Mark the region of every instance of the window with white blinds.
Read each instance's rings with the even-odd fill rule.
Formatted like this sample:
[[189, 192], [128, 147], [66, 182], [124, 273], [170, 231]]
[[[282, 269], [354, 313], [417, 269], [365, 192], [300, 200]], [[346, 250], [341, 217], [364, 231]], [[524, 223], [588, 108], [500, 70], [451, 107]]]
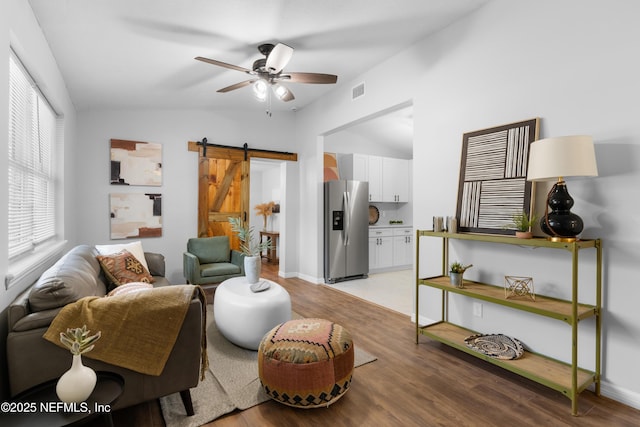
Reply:
[[36, 87], [29, 75], [12, 51], [10, 57], [9, 125], [8, 146], [8, 248], [9, 260], [30, 251], [56, 235], [55, 202], [55, 175], [54, 160], [57, 120], [56, 114]]

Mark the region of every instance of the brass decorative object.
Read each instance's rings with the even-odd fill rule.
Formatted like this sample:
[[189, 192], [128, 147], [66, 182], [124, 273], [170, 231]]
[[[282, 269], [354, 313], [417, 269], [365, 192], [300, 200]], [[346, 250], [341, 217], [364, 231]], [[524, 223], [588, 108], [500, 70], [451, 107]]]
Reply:
[[530, 297], [535, 302], [535, 295], [534, 291], [533, 278], [531, 277], [505, 276], [505, 298], [508, 299], [512, 297], [517, 297], [526, 296]]

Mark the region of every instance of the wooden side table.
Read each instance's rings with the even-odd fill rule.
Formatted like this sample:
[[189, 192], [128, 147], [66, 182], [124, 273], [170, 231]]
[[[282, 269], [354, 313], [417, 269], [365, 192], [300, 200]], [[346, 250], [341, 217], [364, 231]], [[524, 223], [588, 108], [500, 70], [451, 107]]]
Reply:
[[47, 427], [60, 426], [73, 426], [83, 424], [102, 415], [109, 426], [113, 426], [113, 421], [111, 415], [111, 408], [124, 391], [124, 380], [120, 375], [109, 372], [97, 372], [97, 382], [94, 390], [85, 402], [73, 404], [64, 404], [59, 401], [55, 390], [58, 379], [54, 379], [33, 387], [20, 393], [8, 402], [2, 402], [3, 408], [0, 412], [0, 425], [7, 426], [26, 426], [30, 427], [39, 426]]
[[271, 248], [266, 251], [266, 256], [261, 254], [262, 257], [266, 257], [268, 263], [272, 264], [276, 264], [280, 261], [277, 256], [277, 248], [279, 241], [279, 232], [260, 231], [260, 242], [262, 243], [264, 236], [271, 241]]

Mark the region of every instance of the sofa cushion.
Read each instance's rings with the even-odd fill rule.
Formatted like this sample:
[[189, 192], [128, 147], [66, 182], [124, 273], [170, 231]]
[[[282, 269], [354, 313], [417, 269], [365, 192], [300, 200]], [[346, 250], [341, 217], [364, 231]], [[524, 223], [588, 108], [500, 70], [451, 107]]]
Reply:
[[166, 277], [162, 276], [157, 276], [153, 275], [154, 280], [153, 285], [154, 288], [158, 288], [172, 285], [172, 284]]
[[165, 258], [162, 254], [149, 252], [145, 252], [144, 255], [147, 264], [147, 268], [149, 272], [152, 276], [165, 276]]
[[203, 264], [223, 262], [230, 262], [230, 244], [228, 236], [213, 236], [215, 237], [199, 238], [193, 238], [188, 240], [187, 247], [187, 251], [198, 257], [200, 263]]
[[61, 307], [86, 296], [103, 296], [106, 292], [105, 284], [99, 279], [100, 271], [100, 266], [95, 257], [97, 253], [94, 248], [87, 245], [80, 245], [72, 249], [41, 275], [36, 283], [29, 292], [29, 305], [32, 312], [47, 310]]
[[19, 332], [32, 330], [49, 326], [52, 321], [63, 307], [58, 307], [54, 309], [33, 312], [18, 320], [13, 326], [11, 332]]
[[142, 263], [132, 254], [127, 250], [123, 250], [117, 253], [109, 255], [98, 255], [97, 258], [109, 281], [116, 286], [132, 282], [141, 282], [152, 283], [154, 280]]
[[201, 265], [201, 277], [209, 277], [227, 275], [240, 274], [241, 272], [240, 267], [234, 264], [223, 262], [219, 262], [221, 263], [216, 263]]

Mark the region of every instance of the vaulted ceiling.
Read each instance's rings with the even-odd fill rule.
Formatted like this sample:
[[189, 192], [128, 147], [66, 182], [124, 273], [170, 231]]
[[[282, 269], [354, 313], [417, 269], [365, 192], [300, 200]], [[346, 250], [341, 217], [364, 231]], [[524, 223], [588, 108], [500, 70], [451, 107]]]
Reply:
[[112, 108], [231, 108], [262, 109], [249, 87], [218, 94], [216, 90], [246, 79], [247, 74], [193, 60], [197, 55], [249, 68], [261, 55], [257, 49], [258, 44], [282, 42], [296, 49], [284, 71], [329, 73], [338, 75], [338, 85], [287, 84], [296, 97], [290, 102], [273, 101], [272, 110], [299, 109], [410, 45], [480, 7], [489, 0], [224, 0], [29, 0], [66, 82], [73, 102], [78, 110]]

